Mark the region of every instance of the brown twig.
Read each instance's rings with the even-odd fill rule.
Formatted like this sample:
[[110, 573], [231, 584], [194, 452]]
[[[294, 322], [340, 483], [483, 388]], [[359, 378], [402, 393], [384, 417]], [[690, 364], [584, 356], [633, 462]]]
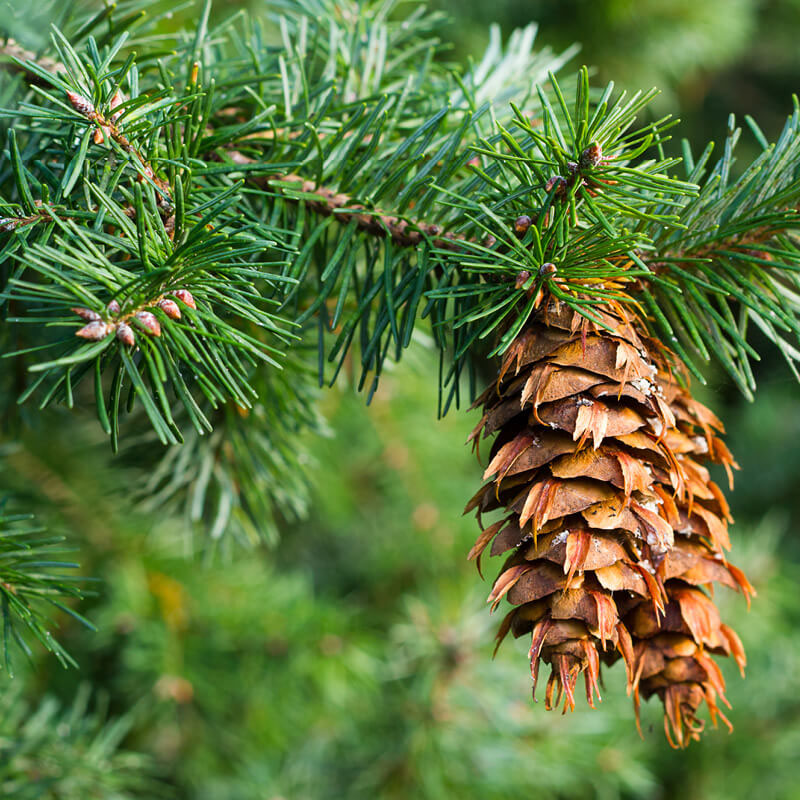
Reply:
[[[396, 244], [403, 247], [414, 247], [428, 238], [435, 247], [457, 250], [465, 238], [462, 234], [443, 233], [438, 225], [424, 222], [404, 219], [380, 210], [372, 210], [347, 195], [294, 174], [272, 174], [253, 177], [263, 186], [269, 186], [289, 199], [299, 202], [301, 198], [291, 197], [291, 190], [299, 191], [306, 195], [315, 195], [318, 199], [306, 200], [307, 207], [323, 216], [333, 216], [344, 225], [356, 220], [357, 227], [366, 233], [379, 237], [389, 237]], [[157, 176], [151, 166], [129, 141], [118, 127], [114, 118], [108, 119], [95, 109], [89, 100], [78, 95], [70, 94], [70, 100], [73, 107], [97, 125], [98, 129], [116, 141], [125, 151], [139, 162], [144, 173], [166, 194], [170, 194], [170, 186]], [[0, 46], [0, 55], [10, 56], [22, 61], [32, 61], [53, 74], [65, 68], [50, 58], [37, 58], [35, 54], [23, 48], [15, 40], [9, 39]], [[258, 162], [234, 149], [229, 149], [226, 154], [236, 165], [249, 166]], [[1, 65], [26, 73], [31, 80], [42, 80], [32, 71], [13, 60]], [[37, 221], [32, 218], [13, 222], [19, 226]]]
[[[308, 207], [323, 216], [335, 216], [343, 225], [355, 220], [359, 229], [372, 235], [391, 238], [394, 243], [403, 247], [413, 247], [428, 238], [434, 246], [445, 249], [460, 250], [460, 243], [466, 240], [463, 234], [443, 233], [439, 225], [405, 219], [377, 209], [369, 209], [348, 195], [318, 184], [299, 175], [291, 174], [258, 175], [253, 178], [263, 186], [271, 188], [291, 200], [305, 200]], [[258, 161], [235, 150], [229, 150], [224, 154], [237, 165], [250, 166]], [[293, 198], [291, 191], [303, 192], [304, 198]], [[307, 195], [313, 195], [315, 199], [309, 199]]]

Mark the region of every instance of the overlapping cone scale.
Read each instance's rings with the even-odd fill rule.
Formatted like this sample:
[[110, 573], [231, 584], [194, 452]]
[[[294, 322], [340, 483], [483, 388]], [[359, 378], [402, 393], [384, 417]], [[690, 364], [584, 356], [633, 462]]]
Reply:
[[[498, 645], [507, 634], [531, 636], [530, 656], [534, 698], [542, 661], [552, 669], [544, 694], [546, 707], [574, 708], [578, 679], [583, 676], [588, 704], [599, 698], [600, 664], [623, 660], [638, 716], [639, 700], [657, 694], [664, 702], [666, 735], [674, 746], [684, 746], [703, 729], [696, 712], [704, 700], [714, 723], [721, 714], [725, 684], [711, 654], [732, 655], [743, 669], [745, 655], [736, 633], [722, 623], [708, 592], [714, 582], [751, 594], [752, 589], [742, 572], [727, 562], [729, 508], [702, 461], [722, 463], [730, 477], [736, 465], [718, 434], [724, 431], [718, 418], [683, 389], [673, 373], [677, 363], [659, 343], [648, 338], [636, 317], [618, 305], [594, 312], [603, 322], [595, 323], [551, 299], [507, 350], [497, 380], [478, 398], [484, 414], [470, 437], [476, 448], [484, 437], [494, 437], [482, 486], [466, 507], [476, 512], [483, 531], [468, 556], [480, 562], [482, 554], [509, 554], [488, 598], [493, 610], [504, 600], [512, 605], [498, 632]], [[484, 515], [498, 511], [501, 519], [484, 528]]]

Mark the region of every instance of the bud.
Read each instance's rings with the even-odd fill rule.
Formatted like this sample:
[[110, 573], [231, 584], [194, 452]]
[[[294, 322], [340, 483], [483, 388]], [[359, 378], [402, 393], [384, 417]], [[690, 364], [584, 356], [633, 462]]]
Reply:
[[602, 149], [597, 143], [591, 143], [582, 153], [580, 159], [580, 169], [592, 169], [598, 166], [603, 158]]
[[555, 196], [563, 196], [567, 190], [567, 182], [560, 174], [552, 177], [546, 182], [545, 188], [548, 193], [555, 190]]
[[104, 339], [111, 331], [114, 327], [107, 323], [100, 321], [93, 321], [76, 332], [76, 336], [93, 341], [98, 341]]
[[91, 101], [84, 97], [72, 91], [67, 91], [67, 96], [74, 109], [85, 116], [88, 116], [94, 112], [95, 108]]
[[107, 308], [108, 312], [113, 315], [118, 315], [121, 311], [121, 307], [117, 300], [113, 300], [109, 302]]
[[120, 117], [122, 112], [114, 112], [114, 110], [121, 105], [124, 101], [124, 97], [121, 92], [117, 89], [110, 102], [110, 108], [112, 111], [111, 117], [112, 121], [116, 122]]
[[557, 272], [557, 268], [553, 263], [547, 262], [542, 265], [539, 270], [539, 275], [544, 278], [550, 278], [554, 276]]
[[105, 140], [103, 130], [99, 127], [95, 129], [93, 136], [93, 142], [98, 145], [102, 144]]
[[116, 338], [122, 343], [128, 346], [133, 346], [135, 343], [135, 336], [133, 331], [129, 325], [124, 322], [119, 322], [116, 327]]
[[80, 307], [72, 307], [71, 310], [80, 317], [88, 322], [96, 321], [100, 321], [101, 317], [98, 313], [86, 308]]
[[517, 275], [515, 281], [515, 289], [521, 289], [530, 278], [530, 272], [526, 270], [521, 270]]
[[519, 236], [524, 236], [527, 231], [530, 227], [532, 223], [530, 216], [526, 215], [521, 215], [515, 220], [514, 227], [515, 233]]
[[181, 312], [179, 307], [175, 301], [167, 298], [163, 298], [157, 304], [159, 308], [164, 311], [165, 314], [172, 319], [177, 320], [181, 319]]
[[161, 326], [157, 319], [151, 312], [145, 311], [140, 311], [135, 313], [135, 318], [146, 331], [149, 335], [157, 336], [161, 336]]
[[196, 305], [193, 297], [191, 293], [187, 290], [183, 289], [178, 289], [171, 294], [187, 306], [193, 309], [196, 309]]

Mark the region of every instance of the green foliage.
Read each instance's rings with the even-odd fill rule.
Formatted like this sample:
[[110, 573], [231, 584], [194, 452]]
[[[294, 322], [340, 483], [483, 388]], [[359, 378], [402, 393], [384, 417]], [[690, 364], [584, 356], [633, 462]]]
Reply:
[[152, 765], [147, 757], [122, 749], [119, 745], [132, 725], [132, 714], [109, 722], [101, 710], [89, 711], [89, 687], [81, 686], [71, 706], [64, 708], [53, 698], [45, 699], [37, 708], [31, 708], [14, 689], [0, 694], [0, 788], [5, 796], [21, 800], [83, 800], [87, 798], [114, 798], [118, 800], [130, 800], [137, 797], [165, 797], [164, 791], [146, 774]]
[[[183, 557], [175, 520], [161, 519], [150, 537], [143, 536], [142, 521], [121, 498], [99, 503], [91, 476], [75, 468], [91, 452], [82, 447], [57, 462], [91, 512], [102, 517], [107, 538], [90, 546], [92, 572], [106, 576], [107, 586], [90, 611], [97, 634], [72, 626], [66, 643], [84, 668], [50, 676], [46, 660], [36, 668], [65, 699], [82, 679], [90, 678], [116, 708], [137, 708], [127, 746], [151, 756], [164, 780], [192, 800], [271, 797], [336, 798], [482, 798], [531, 793], [550, 799], [703, 797], [745, 799], [758, 779], [769, 798], [793, 797], [796, 772], [791, 756], [800, 729], [797, 567], [796, 542], [778, 515], [757, 525], [744, 518], [734, 529], [734, 547], [760, 590], [750, 612], [736, 594], [721, 589], [715, 598], [726, 618], [735, 618], [749, 655], [747, 681], [725, 667], [735, 731], [711, 730], [687, 751], [674, 754], [664, 745], [656, 700], [643, 706], [644, 741], [635, 732], [631, 702], [618, 682], [610, 679], [598, 711], [583, 709], [564, 717], [532, 704], [523, 641], [502, 649], [492, 661], [494, 620], [482, 608], [497, 563], [486, 563], [482, 584], [464, 555], [474, 539], [474, 520], [457, 516], [475, 472], [474, 458], [463, 445], [465, 422], [454, 414], [439, 422], [437, 437], [430, 436], [436, 392], [431, 377], [436, 361], [429, 349], [411, 347], [402, 365], [388, 372], [369, 410], [350, 390], [332, 389], [323, 402], [336, 436], [318, 443], [315, 500], [308, 521], [287, 531], [278, 550], [258, 558], [239, 550], [224, 562], [202, 566]], [[746, 475], [752, 469], [739, 441]]]
[[[740, 626], [752, 660], [756, 691], [731, 680], [735, 737], [711, 735], [679, 762], [666, 755], [658, 737], [637, 741], [626, 699], [609, 691], [602, 714], [579, 713], [566, 724], [508, 698], [525, 696], [524, 652], [509, 648], [491, 663], [487, 620], [470, 569], [456, 569], [473, 538], [472, 523], [455, 521], [475, 471], [451, 417], [431, 436], [434, 404], [443, 412], [472, 392], [488, 355], [502, 352], [546, 291], [592, 318], [594, 304], [637, 303], [655, 331], [698, 375], [717, 379], [720, 365], [745, 394], [753, 392], [757, 370], [750, 364], [769, 341], [792, 363], [797, 360], [798, 112], [773, 144], [748, 118], [759, 153], [736, 161], [734, 122], [716, 163], [684, 146], [685, 169], [670, 154], [673, 119], [652, 119], [654, 93], [591, 87], [587, 69], [557, 79], [575, 50], [534, 49], [535, 26], [510, 34], [505, 43], [495, 28], [483, 58], [465, 68], [446, 61], [441, 15], [394, 0], [279, 0], [252, 15], [130, 0], [82, 14], [77, 3], [50, 3], [40, 13], [57, 23], [47, 45], [39, 19], [14, 13], [1, 29], [41, 47], [51, 61], [6, 60], [0, 73], [0, 427], [4, 445], [2, 486], [80, 547], [89, 574], [104, 575], [103, 591], [79, 604], [100, 630], [90, 635], [75, 607], [81, 593], [63, 573], [59, 544], [21, 519], [3, 518], [0, 533], [2, 644], [40, 640], [61, 662], [72, 663], [48, 632], [61, 622], [62, 640], [113, 709], [137, 709], [105, 723], [106, 713], [90, 711], [76, 674], [29, 652], [39, 671], [25, 676], [26, 694], [35, 695], [45, 679], [61, 699], [34, 707], [10, 691], [0, 693], [0, 785], [8, 797], [156, 797], [153, 761], [181, 797], [546, 797], [744, 796], [741, 769], [759, 775], [766, 796], [792, 796], [792, 754], [798, 735], [797, 574], [782, 524], [773, 518], [758, 528], [746, 554], [763, 597]], [[375, 398], [371, 416], [342, 388], [346, 378]], [[440, 391], [428, 379], [435, 360], [411, 343], [439, 350]], [[726, 25], [747, 30], [744, 1]], [[691, 52], [658, 69], [690, 70]], [[339, 435], [324, 440], [320, 403]], [[88, 323], [103, 334], [87, 340], [74, 334]], [[100, 431], [122, 455], [109, 463]], [[36, 398], [41, 414], [30, 414], [15, 403]], [[186, 554], [225, 555], [202, 566]]]
[[[482, 349], [501, 353], [535, 307], [540, 287], [590, 317], [592, 303], [630, 299], [626, 286], [633, 279], [660, 335], [669, 339], [699, 377], [701, 361], [716, 355], [746, 393], [753, 389], [748, 321], [763, 330], [791, 361], [798, 327], [791, 275], [793, 208], [799, 193], [792, 167], [798, 132], [791, 119], [778, 142], [764, 153], [729, 187], [734, 134], [719, 164], [704, 178], [705, 159], [688, 165], [688, 183], [670, 175], [677, 162], [662, 153], [672, 121], [640, 122], [652, 93], [615, 96], [611, 85], [598, 95], [582, 70], [570, 98], [555, 79], [535, 84], [564, 59], [532, 52], [533, 30], [514, 36], [505, 50], [494, 38], [482, 63], [461, 73], [436, 60], [438, 17], [414, 8], [404, 16], [391, 0], [331, 3], [286, 2], [275, 5], [276, 42], [260, 20], [235, 15], [212, 28], [207, 6], [194, 34], [175, 34], [175, 53], [151, 62], [131, 54], [120, 23], [101, 40], [89, 35], [81, 51], [59, 32], [52, 41], [60, 70], [29, 64], [37, 99], [4, 112], [22, 120], [10, 130], [8, 156], [0, 184], [8, 187], [5, 300], [17, 311], [8, 320], [29, 322], [38, 329], [22, 350], [35, 377], [25, 393], [72, 406], [80, 379], [93, 376], [99, 420], [117, 447], [120, 411], [141, 402], [161, 442], [177, 444], [185, 434], [176, 421], [175, 404], [197, 434], [211, 427], [202, 403], [250, 405], [255, 398], [247, 377], [257, 360], [279, 361], [296, 325], [315, 325], [326, 346], [334, 381], [354, 345], [360, 350], [360, 385], [374, 390], [387, 357], [399, 358], [419, 319], [428, 317], [443, 358], [441, 413], [460, 397], [460, 378]], [[99, 319], [87, 344], [72, 336], [69, 308], [86, 308]], [[162, 312], [159, 303], [185, 289], [202, 302], [195, 310], [182, 305], [180, 322]], [[156, 313], [159, 335], [138, 324], [133, 351], [129, 329], [143, 312]], [[777, 257], [762, 265], [741, 243], [754, 238]], [[523, 214], [533, 221], [522, 233], [514, 225]], [[70, 331], [61, 339], [48, 334], [59, 327]], [[99, 23], [84, 24], [79, 40]]]
[[[227, 403], [213, 416], [214, 431], [205, 438], [191, 430], [182, 444], [160, 449], [154, 437], [144, 437], [125, 454], [132, 463], [145, 466], [138, 489], [142, 509], [152, 513], [180, 513], [192, 527], [205, 533], [198, 541], [228, 548], [233, 544], [252, 546], [264, 541], [272, 545], [277, 544], [279, 523], [295, 523], [306, 517], [309, 501], [309, 477], [316, 465], [313, 449], [314, 437], [327, 434], [327, 427], [317, 409], [319, 398], [315, 369], [300, 362], [288, 361], [281, 370], [260, 369], [251, 376], [249, 384], [255, 388], [259, 398], [249, 409]], [[153, 453], [161, 456], [156, 462]]]
[[711, 169], [708, 165], [711, 153], [710, 145], [695, 164], [686, 143], [688, 179], [703, 184], [699, 196], [681, 209], [681, 230], [654, 230], [655, 249], [668, 256], [657, 266], [662, 277], [670, 277], [682, 289], [680, 294], [662, 290], [655, 293], [660, 309], [671, 321], [663, 327], [681, 339], [684, 352], [690, 351], [706, 361], [713, 352], [748, 397], [756, 387], [750, 361], [760, 357], [750, 344], [749, 330], [755, 325], [781, 352], [795, 373], [800, 353], [793, 343], [800, 331], [797, 314], [800, 307], [797, 273], [800, 263], [795, 232], [800, 222], [796, 201], [800, 178], [798, 169], [800, 117], [795, 99], [795, 110], [775, 143], [770, 145], [751, 117], [747, 121], [764, 151], [735, 178], [732, 174], [736, 147], [741, 132], [731, 119], [723, 156]]
[[33, 637], [65, 665], [74, 665], [75, 661], [52, 635], [53, 615], [56, 610], [68, 613], [89, 627], [94, 628], [82, 616], [65, 604], [64, 600], [82, 598], [82, 593], [74, 578], [64, 572], [76, 568], [78, 564], [59, 560], [68, 550], [63, 547], [63, 537], [45, 535], [44, 529], [31, 524], [32, 515], [0, 515], [0, 647], [6, 672], [13, 676], [11, 652], [15, 646], [30, 657], [31, 651], [25, 634]]

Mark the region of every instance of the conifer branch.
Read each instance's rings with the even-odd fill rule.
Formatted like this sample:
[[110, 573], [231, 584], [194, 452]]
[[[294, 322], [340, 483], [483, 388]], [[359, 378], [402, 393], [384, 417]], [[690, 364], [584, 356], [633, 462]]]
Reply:
[[[287, 174], [257, 175], [253, 178], [262, 187], [275, 190], [289, 199], [302, 200], [308, 208], [324, 217], [332, 216], [344, 226], [353, 220], [360, 231], [381, 238], [388, 236], [398, 247], [414, 247], [427, 239], [433, 247], [445, 250], [460, 251], [459, 243], [467, 238], [463, 234], [443, 232], [438, 224], [402, 218], [378, 209], [371, 209], [355, 200], [349, 195], [304, 178], [299, 174]], [[260, 163], [257, 159], [247, 156], [236, 150], [226, 150], [225, 154], [234, 164], [248, 166]]]

